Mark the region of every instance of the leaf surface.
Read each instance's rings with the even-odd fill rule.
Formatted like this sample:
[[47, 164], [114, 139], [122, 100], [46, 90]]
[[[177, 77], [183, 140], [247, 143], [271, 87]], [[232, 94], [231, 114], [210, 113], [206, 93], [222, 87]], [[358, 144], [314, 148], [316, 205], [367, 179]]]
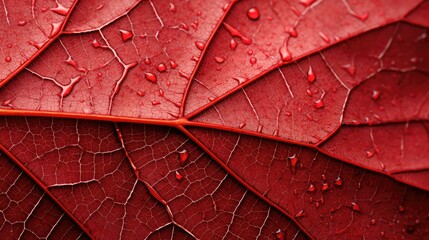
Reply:
[[[74, 3], [32, 1], [10, 10], [15, 3], [2, 1], [4, 19], [12, 21], [17, 16], [32, 16], [24, 26], [2, 24], [13, 33], [4, 38], [1, 53], [30, 54], [20, 66], [9, 60], [3, 69], [5, 76], [0, 85], [0, 172], [4, 176], [0, 182], [0, 234], [9, 238], [129, 239], [426, 239], [429, 234], [429, 187], [429, 74], [428, 1], [295, 0], [291, 1], [201, 1], [124, 1], [118, 2], [84, 0]], [[51, 22], [61, 21], [60, 30], [38, 49], [7, 49], [8, 43], [21, 32], [17, 46], [36, 36], [32, 31], [49, 32]], [[35, 14], [27, 14], [32, 5]], [[37, 23], [44, 28], [31, 27]]]

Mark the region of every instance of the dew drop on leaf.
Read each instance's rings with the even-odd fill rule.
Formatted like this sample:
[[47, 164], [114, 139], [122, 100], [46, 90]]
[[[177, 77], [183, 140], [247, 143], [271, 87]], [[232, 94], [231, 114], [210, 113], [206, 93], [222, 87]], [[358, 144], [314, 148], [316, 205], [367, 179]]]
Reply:
[[151, 105], [155, 106], [160, 104], [160, 102], [155, 100], [154, 100], [150, 102], [153, 104]]
[[303, 6], [307, 7], [313, 4], [316, 0], [299, 0], [299, 1]]
[[282, 230], [280, 229], [277, 230], [275, 235], [277, 240], [284, 240], [285, 238], [285, 236]]
[[164, 63], [160, 63], [159, 65], [158, 63], [157, 70], [160, 72], [165, 72], [166, 70], [166, 65]]
[[282, 61], [290, 61], [292, 58], [292, 54], [289, 52], [286, 41], [285, 41], [280, 48], [279, 51], [280, 56]]
[[93, 44], [91, 45], [95, 48], [97, 48], [101, 47], [100, 43], [95, 39], [94, 39], [91, 44]]
[[320, 109], [324, 107], [324, 104], [322, 99], [320, 99], [316, 101], [314, 106], [316, 107], [314, 108]]
[[371, 98], [376, 101], [377, 100], [380, 98], [381, 92], [377, 90], [373, 90]]
[[235, 37], [239, 37], [240, 38], [242, 43], [248, 45], [250, 45], [252, 42], [252, 40], [247, 37], [239, 31], [233, 27], [228, 24], [224, 22], [223, 24], [226, 29], [231, 35], [231, 36]]
[[175, 61], [171, 60], [170, 63], [171, 68], [174, 69], [178, 67], [178, 65]]
[[23, 20], [22, 20], [18, 22], [18, 25], [21, 26], [25, 26], [27, 22]]
[[177, 171], [176, 170], [175, 175], [176, 180], [180, 182], [180, 180], [181, 182], [183, 178], [182, 174], [181, 174]]
[[311, 83], [313, 83], [315, 81], [316, 77], [315, 73], [314, 73], [312, 68], [310, 65], [307, 75], [307, 80]]
[[184, 150], [182, 150], [178, 152], [179, 156], [179, 162], [181, 165], [185, 164], [189, 156], [189, 154], [185, 148]]
[[152, 82], [155, 83], [157, 82], [157, 78], [156, 75], [150, 72], [146, 72], [145, 75], [145, 77], [147, 80]]
[[361, 211], [360, 207], [357, 203], [353, 202], [350, 204], [352, 205], [352, 209], [355, 211], [360, 212]]
[[170, 9], [169, 7], [170, 12], [175, 13], [177, 12], [177, 10], [176, 6], [172, 3], [170, 1]]
[[119, 31], [121, 35], [122, 41], [125, 42], [133, 37], [134, 35], [131, 31], [127, 30], [119, 30]]
[[151, 64], [151, 61], [147, 56], [144, 61], [145, 64], [147, 65]]
[[57, 6], [55, 8], [51, 8], [51, 11], [61, 15], [66, 16], [68, 14], [69, 10], [70, 9], [66, 7], [57, 2], [56, 1]]
[[304, 215], [304, 210], [300, 210], [299, 212], [295, 214], [295, 218], [303, 217]]
[[200, 41], [195, 41], [195, 45], [199, 50], [203, 50], [205, 46], [205, 43]]
[[314, 192], [315, 190], [315, 186], [312, 184], [311, 183], [307, 189], [308, 192]]
[[60, 22], [56, 22], [51, 24], [51, 31], [49, 35], [49, 38], [51, 38], [58, 34], [60, 30], [63, 23], [62, 21]]
[[371, 220], [371, 225], [375, 225], [376, 224], [376, 220], [374, 219]]
[[330, 43], [330, 41], [329, 37], [324, 34], [323, 32], [319, 32], [319, 35], [322, 39], [324, 41], [327, 43]]
[[296, 156], [296, 155], [291, 156], [293, 157], [289, 157], [289, 162], [290, 160], [292, 174], [295, 174], [296, 172], [296, 167], [299, 160]]
[[260, 17], [260, 13], [258, 9], [259, 8], [253, 7], [251, 8], [249, 8], [247, 12], [247, 15], [249, 19], [254, 20], [258, 20]]
[[354, 65], [350, 64], [346, 64], [341, 67], [352, 77], [354, 77], [356, 73], [356, 69]]
[[247, 123], [243, 122], [239, 124], [238, 128], [242, 129], [243, 128], [247, 125], [245, 124]]
[[334, 185], [338, 186], [342, 186], [343, 184], [342, 178], [339, 176], [338, 176], [334, 183]]
[[251, 57], [250, 60], [249, 60], [252, 65], [254, 65], [257, 61], [258, 60], [254, 57]]
[[223, 63], [225, 60], [225, 58], [221, 57], [215, 57], [215, 61], [218, 63]]
[[322, 191], [324, 191], [328, 190], [329, 186], [329, 184], [325, 182], [323, 183], [322, 184], [322, 189], [321, 187]]
[[230, 47], [232, 50], [236, 48], [237, 46], [237, 42], [233, 39], [231, 39], [230, 43]]
[[10, 56], [6, 56], [8, 57], [5, 57], [5, 61], [7, 62], [11, 62], [11, 60], [12, 60]]

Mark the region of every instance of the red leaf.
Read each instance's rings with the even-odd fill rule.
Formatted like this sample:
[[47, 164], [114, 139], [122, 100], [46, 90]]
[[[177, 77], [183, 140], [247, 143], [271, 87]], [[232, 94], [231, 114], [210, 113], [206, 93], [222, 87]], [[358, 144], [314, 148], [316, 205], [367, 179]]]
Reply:
[[[100, 1], [60, 2], [2, 3], [3, 29], [8, 32], [2, 39], [0, 51], [5, 57], [0, 85], [0, 173], [4, 176], [0, 182], [1, 236], [6, 238], [177, 239], [374, 239], [382, 238], [425, 239], [429, 234], [429, 170], [429, 81], [428, 1], [347, 1], [316, 0], [276, 1], [131, 1]], [[39, 49], [27, 43], [42, 40]]]

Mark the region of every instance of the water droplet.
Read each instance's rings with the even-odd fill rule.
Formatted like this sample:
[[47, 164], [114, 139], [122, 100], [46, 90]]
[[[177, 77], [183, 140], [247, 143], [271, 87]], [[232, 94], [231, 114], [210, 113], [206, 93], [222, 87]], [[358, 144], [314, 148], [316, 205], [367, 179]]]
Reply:
[[178, 67], [178, 65], [175, 61], [171, 60], [170, 63], [171, 68], [174, 69]]
[[229, 8], [230, 4], [231, 3], [225, 3], [222, 8], [223, 11], [225, 11]]
[[293, 176], [296, 172], [296, 167], [299, 160], [296, 156], [296, 155], [291, 156], [293, 157], [289, 157], [289, 160], [291, 165], [291, 169]]
[[371, 98], [372, 96], [372, 99], [376, 101], [377, 100], [380, 98], [381, 92], [377, 90], [373, 90], [372, 94]]
[[355, 64], [346, 64], [342, 66], [343, 69], [348, 72], [348, 74], [352, 77], [354, 77], [356, 73], [356, 69], [354, 65]]
[[277, 129], [273, 132], [273, 136], [278, 136], [279, 132], [279, 130]]
[[180, 70], [179, 72], [179, 76], [180, 76], [188, 80], [190, 80], [190, 75], [185, 73], [184, 72]]
[[306, 90], [308, 96], [310, 96], [310, 98], [313, 94], [311, 90], [309, 89]]
[[134, 35], [131, 31], [127, 30], [119, 30], [119, 31], [121, 35], [122, 41], [125, 42], [130, 39], [132, 39]]
[[199, 61], [199, 58], [195, 56], [193, 56], [192, 55], [191, 60], [197, 62]]
[[6, 56], [5, 59], [6, 62], [11, 62], [11, 60], [12, 60], [10, 56]]
[[177, 10], [176, 6], [172, 3], [170, 1], [170, 10], [169, 8], [170, 12], [175, 13], [177, 12]]
[[4, 106], [9, 106], [11, 104], [12, 100], [13, 99], [10, 99], [3, 101], [1, 105]]
[[292, 115], [292, 113], [288, 111], [286, 111], [285, 114], [287, 117], [291, 117]]
[[350, 204], [352, 205], [352, 209], [355, 211], [360, 212], [361, 211], [360, 207], [357, 203], [353, 202]]
[[153, 106], [159, 105], [161, 103], [158, 101], [152, 100], [151, 102]]
[[186, 31], [189, 31], [189, 28], [187, 24], [183, 23], [180, 24], [180, 28], [181, 28]]
[[242, 43], [248, 45], [250, 45], [252, 42], [252, 40], [243, 35], [243, 34], [236, 29], [231, 26], [228, 24], [224, 22], [223, 24], [226, 29], [227, 30], [228, 30], [230, 34], [234, 37], [238, 37], [240, 38]]
[[221, 57], [215, 57], [215, 61], [218, 63], [223, 63], [225, 60], [225, 58]]
[[287, 46], [287, 42], [285, 41], [281, 47], [280, 46], [279, 53], [282, 61], [290, 61], [292, 59], [292, 55], [289, 51]]
[[157, 82], [157, 78], [155, 74], [148, 72], [146, 72], [145, 75], [145, 77], [147, 80], [152, 82], [155, 83]]
[[317, 208], [321, 205], [320, 204], [317, 200], [315, 203], [315, 207]]
[[285, 238], [285, 236], [281, 229], [279, 229], [277, 230], [275, 236], [276, 234], [276, 239], [279, 240], [284, 240]]
[[307, 7], [313, 4], [316, 0], [301, 0], [299, 1], [303, 6]]
[[290, 28], [289, 31], [290, 36], [293, 37], [297, 37], [297, 30], [296, 32], [295, 28]]
[[204, 42], [196, 41], [195, 40], [195, 45], [198, 49], [202, 51], [204, 49], [205, 45], [205, 43]]
[[399, 212], [402, 212], [400, 213], [404, 212], [405, 209], [404, 208], [401, 204], [398, 208]]
[[60, 22], [52, 23], [51, 26], [51, 31], [48, 37], [51, 38], [57, 35], [60, 31], [61, 27], [63, 23], [62, 21]]
[[104, 6], [105, 5], [101, 4], [97, 6], [96, 9], [97, 10], [99, 10], [103, 8]]
[[232, 50], [236, 48], [237, 46], [237, 42], [233, 39], [231, 39], [230, 43], [230, 47]]
[[342, 186], [343, 184], [343, 182], [340, 176], [338, 176], [334, 183], [334, 185], [338, 186]]
[[83, 112], [86, 114], [92, 114], [93, 112], [92, 108], [88, 106], [86, 106], [83, 108]]
[[314, 108], [320, 109], [324, 107], [324, 104], [322, 99], [320, 99], [316, 101], [314, 106], [316, 107]]
[[245, 82], [246, 80], [247, 82], [247, 79], [242, 77], [233, 77], [233, 79], [237, 81], [239, 85]]
[[179, 154], [179, 162], [181, 165], [185, 164], [189, 156], [189, 152], [188, 154], [187, 150], [183, 149], [185, 150], [182, 150], [178, 152]]
[[147, 56], [144, 61], [145, 64], [147, 65], [151, 64], [151, 61]]
[[315, 73], [313, 71], [312, 67], [310, 66], [307, 74], [307, 78], [308, 82], [313, 83], [315, 81], [316, 77]]
[[95, 48], [101, 47], [100, 43], [95, 39], [94, 39], [91, 44], [93, 44], [91, 45]]
[[352, 16], [362, 21], [368, 20], [367, 19], [369, 15], [370, 14], [366, 13], [360, 15], [354, 12], [350, 14], [352, 15]]
[[257, 132], [260, 133], [262, 132], [263, 126], [264, 125], [259, 124], [257, 128]]
[[295, 194], [296, 196], [298, 192], [295, 188], [293, 191], [294, 196]]
[[183, 176], [177, 171], [176, 170], [175, 175], [176, 180], [180, 182], [181, 180], [182, 182]]
[[70, 9], [66, 7], [57, 2], [56, 1], [57, 6], [55, 8], [51, 8], [51, 12], [52, 11], [58, 14], [65, 16], [68, 14], [69, 10]]
[[254, 65], [257, 61], [258, 60], [254, 57], [251, 57], [250, 60], [249, 60], [252, 65]]
[[137, 91], [137, 95], [141, 97], [145, 96], [145, 92], [143, 91], [139, 91], [141, 90]]
[[158, 92], [158, 96], [163, 97], [164, 97], [164, 91], [161, 89], [159, 89]]
[[195, 22], [191, 23], [191, 27], [195, 30], [199, 29], [198, 28], [199, 22], [197, 21], [193, 21]]
[[241, 129], [245, 127], [247, 125], [245, 124], [247, 123], [244, 122], [240, 123], [238, 127]]
[[157, 70], [160, 72], [165, 72], [166, 70], [166, 65], [164, 63], [160, 63], [159, 65], [158, 63]]
[[315, 186], [312, 184], [311, 183], [307, 189], [308, 192], [314, 192], [315, 190]]
[[374, 219], [371, 220], [371, 225], [375, 225], [376, 224], [376, 220]]
[[322, 184], [322, 189], [321, 187], [322, 191], [324, 191], [328, 190], [329, 186], [329, 184], [325, 182], [323, 183]]
[[25, 26], [27, 22], [23, 20], [22, 20], [18, 22], [18, 25], [21, 26]]
[[371, 150], [367, 150], [369, 151], [366, 151], [366, 157], [368, 158], [372, 158], [370, 157], [374, 156], [375, 152]]
[[317, 33], [319, 34], [319, 35], [322, 39], [324, 41], [327, 43], [330, 43], [330, 40], [328, 36], [327, 36], [322, 32]]
[[260, 18], [260, 14], [259, 10], [255, 7], [251, 7], [253, 8], [248, 9], [247, 14], [248, 18], [252, 20], [258, 20]]
[[304, 210], [300, 210], [299, 212], [295, 214], [295, 218], [303, 217], [304, 215]]
[[79, 82], [82, 77], [83, 76], [77, 76], [72, 78], [71, 77], [70, 83], [64, 87], [63, 88], [63, 89], [60, 95], [61, 97], [65, 97], [69, 95], [71, 92], [73, 88], [76, 84], [78, 82]]

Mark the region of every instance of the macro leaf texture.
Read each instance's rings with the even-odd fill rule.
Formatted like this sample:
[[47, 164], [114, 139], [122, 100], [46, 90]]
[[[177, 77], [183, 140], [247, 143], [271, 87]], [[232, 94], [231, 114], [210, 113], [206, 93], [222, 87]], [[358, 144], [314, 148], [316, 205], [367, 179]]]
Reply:
[[92, 0], [28, 1], [4, 0], [1, 4], [0, 80], [0, 237], [7, 239], [377, 239], [429, 239], [429, 35], [429, 1], [421, 0], [278, 0], [158, 1], [152, 0], [96, 1]]

